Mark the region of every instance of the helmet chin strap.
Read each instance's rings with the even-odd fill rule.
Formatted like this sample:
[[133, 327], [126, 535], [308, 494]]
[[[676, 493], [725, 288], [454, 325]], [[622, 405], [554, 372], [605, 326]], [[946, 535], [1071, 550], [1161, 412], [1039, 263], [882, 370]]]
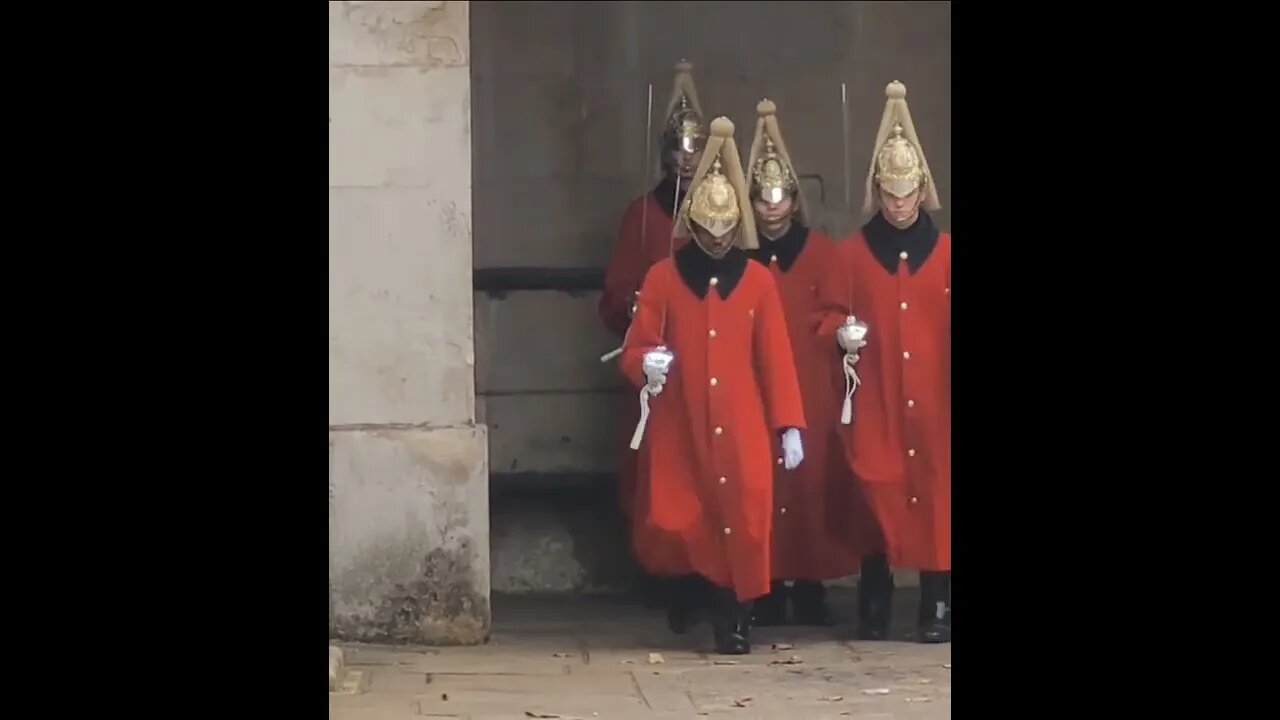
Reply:
[[771, 227], [765, 227], [765, 217], [758, 217], [758, 226], [764, 236], [771, 241], [776, 241], [789, 231], [794, 220], [794, 213], [790, 213], [776, 223]]
[[889, 208], [881, 201], [882, 212], [885, 216], [886, 221], [895, 227], [902, 229], [909, 227], [919, 218], [920, 210], [924, 197], [924, 192], [919, 192], [916, 197], [915, 203], [910, 216], [907, 221], [900, 226], [889, 216]]

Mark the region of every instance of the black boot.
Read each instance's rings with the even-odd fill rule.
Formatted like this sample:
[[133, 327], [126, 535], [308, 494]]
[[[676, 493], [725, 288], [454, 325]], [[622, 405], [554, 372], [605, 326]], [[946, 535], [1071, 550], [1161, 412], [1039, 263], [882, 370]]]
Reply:
[[951, 637], [950, 572], [934, 572], [922, 571], [920, 575], [921, 593], [921, 603], [919, 615], [920, 629], [920, 643], [950, 643]]
[[892, 598], [894, 591], [894, 579], [885, 554], [866, 555], [862, 560], [861, 573], [858, 583], [858, 638], [864, 640], [883, 641], [889, 639], [892, 613]]
[[752, 609], [752, 625], [762, 627], [782, 625], [786, 623], [787, 602], [789, 597], [790, 590], [783, 581], [774, 581], [771, 585], [771, 590], [769, 594], [754, 601]]
[[750, 653], [750, 623], [752, 602], [743, 603], [738, 601], [732, 589], [721, 589], [717, 591], [718, 599], [713, 626], [715, 650], [718, 654], [739, 655]]
[[791, 596], [794, 620], [798, 625], [819, 626], [831, 626], [838, 623], [831, 613], [826, 602], [826, 589], [823, 583], [819, 581], [808, 581], [796, 580], [791, 589]]
[[669, 629], [675, 634], [683, 634], [698, 621], [700, 612], [707, 606], [707, 585], [704, 579], [696, 575], [692, 575], [669, 579], [667, 585], [667, 621]]

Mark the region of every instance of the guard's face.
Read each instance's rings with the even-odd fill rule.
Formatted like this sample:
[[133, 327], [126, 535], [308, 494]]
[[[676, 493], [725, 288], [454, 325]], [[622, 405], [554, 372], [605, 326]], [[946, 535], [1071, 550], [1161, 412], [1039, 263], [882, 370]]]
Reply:
[[687, 142], [682, 147], [672, 150], [670, 157], [671, 166], [681, 178], [687, 180], [692, 178], [702, 158], [703, 148], [697, 143]]
[[888, 223], [898, 229], [905, 229], [911, 227], [917, 220], [922, 199], [922, 188], [919, 188], [908, 196], [900, 198], [893, 195], [882, 188], [878, 188], [879, 200], [882, 214]]
[[776, 239], [787, 229], [795, 209], [794, 200], [790, 194], [784, 192], [779, 202], [771, 202], [761, 197], [756, 197], [752, 203], [759, 229], [772, 238]]
[[732, 247], [738, 232], [737, 227], [718, 238], [714, 237], [709, 231], [693, 223], [694, 238], [699, 247], [710, 256], [717, 259], [724, 257]]

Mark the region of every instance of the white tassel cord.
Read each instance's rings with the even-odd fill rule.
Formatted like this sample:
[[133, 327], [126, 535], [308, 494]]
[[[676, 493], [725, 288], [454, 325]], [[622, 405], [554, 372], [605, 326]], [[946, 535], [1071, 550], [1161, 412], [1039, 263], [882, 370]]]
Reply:
[[648, 418], [650, 412], [649, 403], [650, 396], [656, 396], [662, 392], [663, 386], [653, 386], [646, 384], [640, 391], [639, 395], [640, 409], [640, 417], [632, 438], [630, 444], [630, 448], [634, 450], [638, 450], [646, 427]]
[[861, 357], [855, 353], [846, 353], [842, 361], [846, 387], [840, 422], [844, 425], [850, 424], [852, 420], [852, 396], [861, 382], [854, 367]]

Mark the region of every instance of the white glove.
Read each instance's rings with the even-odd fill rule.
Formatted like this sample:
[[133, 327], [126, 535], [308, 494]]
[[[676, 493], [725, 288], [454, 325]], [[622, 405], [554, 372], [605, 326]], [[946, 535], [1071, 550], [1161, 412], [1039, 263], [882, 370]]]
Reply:
[[674, 356], [664, 347], [660, 347], [644, 355], [642, 367], [649, 387], [654, 394], [661, 390], [666, 381], [668, 371]]
[[857, 320], [855, 316], [847, 316], [845, 323], [837, 329], [836, 335], [839, 346], [848, 354], [857, 354], [857, 351], [867, 344], [865, 337], [869, 328], [864, 322]]
[[793, 470], [803, 461], [804, 456], [800, 434], [796, 428], [789, 428], [783, 434], [781, 438], [783, 453], [784, 467], [788, 470]]

